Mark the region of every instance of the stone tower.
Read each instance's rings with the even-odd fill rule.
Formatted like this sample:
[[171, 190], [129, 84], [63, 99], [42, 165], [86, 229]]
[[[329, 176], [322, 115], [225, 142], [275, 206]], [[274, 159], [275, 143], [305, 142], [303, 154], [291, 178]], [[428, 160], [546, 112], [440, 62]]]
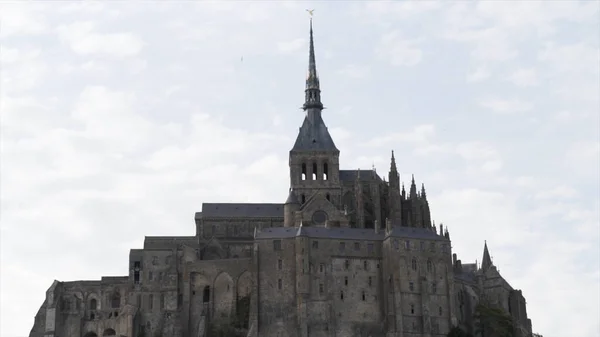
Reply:
[[310, 39], [308, 75], [306, 80], [305, 101], [302, 108], [306, 114], [294, 145], [289, 154], [290, 181], [291, 190], [301, 205], [317, 195], [322, 195], [335, 206], [339, 208], [341, 191], [339, 177], [339, 152], [322, 118], [323, 105], [321, 101], [319, 77], [316, 68], [312, 23], [311, 18], [310, 27]]

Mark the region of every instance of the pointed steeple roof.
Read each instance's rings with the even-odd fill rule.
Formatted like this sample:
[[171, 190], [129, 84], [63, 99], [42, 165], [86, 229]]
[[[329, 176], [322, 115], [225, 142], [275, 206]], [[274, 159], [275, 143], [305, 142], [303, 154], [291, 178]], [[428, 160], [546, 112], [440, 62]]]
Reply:
[[299, 204], [299, 202], [296, 195], [293, 191], [294, 190], [290, 188], [288, 197], [285, 203], [286, 205], [289, 204]]
[[485, 240], [484, 244], [484, 248], [483, 257], [481, 265], [481, 269], [486, 270], [493, 265], [491, 259], [487, 245], [487, 243]]
[[425, 199], [426, 199], [426, 194], [425, 190], [424, 183], [422, 183], [421, 193], [421, 197]]
[[312, 23], [311, 18], [310, 25], [309, 60], [308, 75], [306, 81], [305, 98], [305, 102], [302, 108], [306, 113], [304, 121], [301, 127], [292, 151], [330, 151], [339, 152], [322, 118], [323, 105], [321, 101], [320, 92], [320, 84], [316, 68]]
[[414, 178], [414, 174], [413, 173], [412, 178], [410, 190], [410, 198], [413, 199], [417, 197], [417, 193], [416, 186]]

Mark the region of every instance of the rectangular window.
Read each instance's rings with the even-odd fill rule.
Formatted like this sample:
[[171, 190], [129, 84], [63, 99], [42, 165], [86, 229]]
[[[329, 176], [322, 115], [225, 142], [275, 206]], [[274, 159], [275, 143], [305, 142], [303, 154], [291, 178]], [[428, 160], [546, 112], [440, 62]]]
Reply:
[[283, 262], [280, 258], [278, 261], [278, 269], [281, 270], [283, 269], [283, 265], [282, 267]]
[[344, 278], [344, 285], [347, 286], [348, 286], [348, 278], [346, 275]]
[[153, 294], [150, 294], [149, 297], [149, 310], [152, 311], [154, 307], [153, 302], [154, 302], [154, 298]]
[[432, 242], [430, 244], [430, 250], [431, 252], [435, 252], [435, 244], [436, 243]]
[[372, 277], [368, 277], [368, 286], [371, 287], [372, 285]]
[[281, 244], [281, 240], [273, 240], [273, 250], [278, 251], [280, 251], [282, 248]]
[[340, 242], [339, 245], [339, 251], [342, 252], [345, 250], [345, 242]]
[[319, 293], [322, 294], [324, 293], [324, 286], [321, 282], [319, 285]]
[[160, 304], [160, 308], [163, 309], [165, 309], [165, 295], [163, 294], [161, 294]]
[[318, 249], [319, 247], [319, 242], [317, 241], [312, 241], [312, 248], [314, 249]]
[[325, 266], [324, 264], [320, 264], [319, 266], [319, 270], [322, 274], [324, 272]]
[[359, 251], [360, 249], [360, 244], [359, 242], [355, 242], [354, 245], [354, 249], [355, 251]]
[[367, 246], [368, 253], [373, 253], [374, 251], [374, 244], [372, 243], [368, 243]]
[[434, 281], [432, 284], [432, 293], [435, 294], [437, 293], [437, 285]]
[[414, 282], [409, 282], [409, 289], [410, 291], [414, 291]]
[[282, 279], [278, 279], [278, 289], [280, 289], [281, 291], [282, 287]]

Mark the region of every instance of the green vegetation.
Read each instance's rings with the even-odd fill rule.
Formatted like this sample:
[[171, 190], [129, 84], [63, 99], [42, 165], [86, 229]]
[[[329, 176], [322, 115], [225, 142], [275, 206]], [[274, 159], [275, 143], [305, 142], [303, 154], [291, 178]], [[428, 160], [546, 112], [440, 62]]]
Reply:
[[476, 332], [482, 334], [482, 337], [516, 337], [516, 330], [511, 316], [502, 309], [486, 304], [480, 304], [476, 306], [475, 317], [477, 322], [476, 327]]
[[460, 328], [458, 327], [453, 327], [447, 335], [447, 337], [473, 337], [472, 335], [466, 332]]

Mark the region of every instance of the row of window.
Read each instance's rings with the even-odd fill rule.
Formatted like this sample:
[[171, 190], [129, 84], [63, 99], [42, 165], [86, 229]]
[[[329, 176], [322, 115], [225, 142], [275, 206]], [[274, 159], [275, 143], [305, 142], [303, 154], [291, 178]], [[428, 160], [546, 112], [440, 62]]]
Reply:
[[[273, 250], [278, 251], [282, 250], [282, 244], [281, 240], [273, 240]], [[338, 249], [341, 253], [342, 252], [346, 250], [346, 242], [341, 241], [343, 242], [339, 242]], [[369, 253], [373, 253], [374, 251], [374, 244], [372, 243], [367, 243], [367, 252]], [[356, 251], [361, 251], [361, 243], [359, 242], [354, 242], [353, 247], [355, 252]], [[313, 241], [312, 242], [312, 249], [319, 249], [319, 241], [315, 240]]]
[[[405, 240], [404, 242], [404, 246], [405, 250], [416, 250], [415, 243], [410, 241], [411, 240]], [[430, 242], [429, 245], [429, 251], [431, 252], [435, 252], [436, 250], [436, 243], [434, 242]], [[395, 249], [398, 250], [400, 249], [400, 240], [396, 239], [394, 239], [393, 244]], [[423, 240], [419, 242], [419, 247], [421, 251], [426, 251], [426, 244]], [[446, 252], [447, 248], [447, 244], [443, 243], [441, 244], [440, 245], [440, 251], [442, 252]]]
[[310, 174], [308, 172], [307, 167], [308, 169], [306, 162], [301, 165], [302, 172], [301, 170], [301, 180], [304, 181], [308, 179], [316, 181], [317, 180], [328, 180], [329, 176], [329, 167], [327, 163], [323, 163], [323, 169], [321, 179], [318, 179], [318, 164], [316, 163], [312, 163], [312, 170]]
[[[415, 306], [414, 304], [410, 304], [410, 312], [411, 314], [415, 314]], [[438, 315], [441, 316], [443, 315], [443, 310], [441, 306], [439, 306], [438, 309]]]
[[[431, 293], [433, 294], [437, 294], [437, 284], [436, 282], [432, 282], [431, 285]], [[414, 291], [415, 288], [414, 283], [415, 282], [410, 281], [409, 284], [409, 289], [410, 291]]]

